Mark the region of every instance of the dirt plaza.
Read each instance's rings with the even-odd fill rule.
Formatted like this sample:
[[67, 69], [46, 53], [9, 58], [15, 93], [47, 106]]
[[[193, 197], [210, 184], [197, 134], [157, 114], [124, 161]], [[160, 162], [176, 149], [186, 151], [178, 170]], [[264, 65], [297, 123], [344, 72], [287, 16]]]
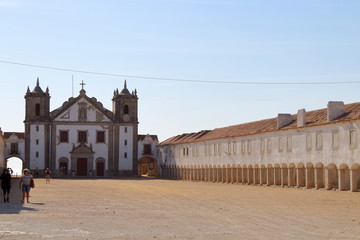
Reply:
[[0, 239], [142, 239], [262, 239], [360, 239], [360, 193], [293, 188], [250, 186], [252, 185], [176, 181], [153, 179], [112, 179], [92, 180], [88, 179], [78, 180], [52, 179], [51, 184], [45, 184], [45, 179], [36, 179], [36, 187], [31, 192], [30, 203], [20, 204], [21, 197], [15, 181], [13, 185], [13, 192], [9, 204], [0, 202]]

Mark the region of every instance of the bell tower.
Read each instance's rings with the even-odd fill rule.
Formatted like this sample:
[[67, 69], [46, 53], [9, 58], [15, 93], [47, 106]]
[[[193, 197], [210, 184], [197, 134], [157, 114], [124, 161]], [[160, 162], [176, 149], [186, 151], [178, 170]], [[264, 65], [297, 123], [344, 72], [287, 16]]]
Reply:
[[115, 122], [122, 123], [129, 123], [138, 124], [138, 100], [136, 88], [131, 94], [127, 88], [127, 84], [125, 79], [123, 90], [119, 93], [119, 91], [117, 88], [114, 92], [114, 95], [112, 100], [113, 102], [113, 111], [115, 115]]
[[49, 149], [50, 133], [50, 96], [48, 87], [45, 92], [41, 88], [39, 83], [39, 79], [37, 79], [36, 85], [32, 92], [29, 88], [29, 86], [25, 95], [25, 122], [24, 120], [25, 128], [25, 152], [24, 167], [28, 168], [32, 170], [38, 168], [40, 171], [45, 168], [50, 167]]
[[114, 90], [113, 100], [112, 98], [113, 103], [114, 123], [114, 170], [120, 175], [129, 174], [136, 174], [137, 170], [138, 150], [138, 100], [136, 88], [131, 94], [127, 88], [126, 80], [125, 80], [123, 89], [120, 93], [118, 89]]
[[25, 97], [26, 106], [25, 113], [25, 122], [30, 121], [45, 121], [49, 119], [50, 115], [50, 97], [48, 87], [44, 93], [39, 84], [39, 79], [37, 79], [36, 87], [35, 87], [33, 91], [30, 91], [29, 86], [28, 88]]

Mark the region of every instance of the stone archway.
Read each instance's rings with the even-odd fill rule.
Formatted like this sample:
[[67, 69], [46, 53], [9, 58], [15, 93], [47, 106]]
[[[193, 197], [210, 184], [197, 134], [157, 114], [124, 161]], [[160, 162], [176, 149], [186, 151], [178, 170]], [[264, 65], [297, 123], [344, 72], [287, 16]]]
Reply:
[[324, 182], [325, 184], [324, 175], [325, 177], [324, 172], [324, 165], [321, 163], [317, 163], [315, 167], [315, 187], [318, 188], [324, 188], [325, 185]]
[[288, 186], [291, 187], [296, 186], [297, 179], [296, 168], [296, 167], [294, 163], [290, 163], [288, 167]]
[[353, 192], [357, 192], [360, 187], [360, 165], [358, 164], [353, 164], [350, 170], [350, 190]]
[[[22, 171], [24, 167], [24, 161], [20, 157], [16, 157], [12, 156], [6, 159], [6, 168], [11, 168], [13, 172], [12, 173], [13, 176], [20, 176], [22, 175]], [[2, 173], [1, 171], [0, 175]]]
[[310, 162], [309, 161], [306, 165], [305, 173], [306, 183], [306, 187], [309, 188], [313, 188], [315, 185], [315, 172], [313, 164]]
[[274, 175], [273, 173], [274, 179], [274, 185], [281, 185], [281, 169], [279, 164], [277, 162], [274, 166]]
[[260, 172], [258, 164], [255, 164], [254, 169], [254, 175], [253, 173], [254, 180], [254, 184], [256, 185], [260, 184], [260, 175], [259, 171]]
[[69, 159], [65, 157], [61, 157], [58, 161], [59, 176], [61, 177], [65, 177], [68, 176], [69, 166]]
[[335, 189], [339, 188], [338, 187], [338, 173], [337, 166], [334, 164], [332, 163], [328, 165], [325, 170], [325, 188], [329, 190], [334, 188]]
[[338, 171], [338, 188], [340, 191], [345, 190], [350, 190], [350, 170], [347, 164], [341, 164]]
[[304, 164], [300, 162], [301, 163], [298, 163], [296, 170], [297, 182], [296, 180], [297, 184], [297, 187], [305, 187], [306, 183], [305, 168]]
[[[144, 156], [137, 161], [138, 172], [138, 176], [151, 177], [158, 177], [158, 172], [157, 161], [155, 158], [148, 156]], [[175, 176], [171, 176], [175, 179], [176, 179], [176, 171], [174, 175]]]

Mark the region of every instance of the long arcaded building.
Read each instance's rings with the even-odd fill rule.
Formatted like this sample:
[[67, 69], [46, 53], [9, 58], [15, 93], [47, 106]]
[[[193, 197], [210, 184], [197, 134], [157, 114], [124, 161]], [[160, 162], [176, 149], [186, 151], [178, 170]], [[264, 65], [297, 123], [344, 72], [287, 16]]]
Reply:
[[356, 191], [360, 188], [360, 148], [359, 144], [360, 122], [360, 103], [345, 104], [341, 102], [329, 102], [326, 108], [308, 112], [302, 109], [295, 114], [280, 114], [275, 118], [268, 119], [211, 130], [185, 134], [172, 137], [160, 143], [158, 150], [158, 161], [163, 178], [231, 183], [238, 183], [260, 185], [279, 185], [283, 186], [332, 189]]

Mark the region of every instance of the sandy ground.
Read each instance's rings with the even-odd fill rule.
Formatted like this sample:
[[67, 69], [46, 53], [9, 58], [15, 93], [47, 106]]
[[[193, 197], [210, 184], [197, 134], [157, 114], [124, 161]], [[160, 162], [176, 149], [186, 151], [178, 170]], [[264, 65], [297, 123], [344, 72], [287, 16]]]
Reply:
[[53, 180], [47, 186], [44, 179], [37, 179], [36, 188], [31, 191], [30, 203], [20, 204], [20, 194], [15, 187], [10, 204], [0, 203], [0, 239], [142, 239], [208, 239], [213, 240], [238, 239], [360, 239], [360, 193], [258, 186], [197, 182], [189, 182], [146, 179], [112, 180]]

